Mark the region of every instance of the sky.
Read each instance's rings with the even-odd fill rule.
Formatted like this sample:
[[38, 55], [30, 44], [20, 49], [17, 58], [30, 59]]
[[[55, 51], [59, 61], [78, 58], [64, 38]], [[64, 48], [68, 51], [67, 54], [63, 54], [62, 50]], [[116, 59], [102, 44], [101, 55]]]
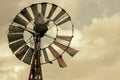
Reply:
[[120, 78], [120, 30], [120, 4], [119, 6], [120, 0], [68, 0], [0, 0], [0, 45], [0, 80], [28, 80], [28, 78], [30, 66], [20, 61], [14, 56], [9, 48], [6, 31], [7, 33], [8, 29], [8, 28], [13, 19], [18, 12], [25, 7], [30, 5], [31, 4], [35, 3], [48, 2], [56, 4], [60, 6], [66, 10], [72, 18], [73, 22], [75, 26], [75, 32], [74, 34], [75, 36], [71, 44], [75, 49], [79, 50], [79, 52], [72, 58], [67, 55], [64, 56], [66, 62], [68, 66], [69, 67], [63, 68], [59, 68], [58, 64], [55, 61], [55, 64], [49, 65], [51, 64], [44, 65], [42, 66], [43, 76], [44, 80], [62, 80], [60, 79], [69, 80], [119, 80]]

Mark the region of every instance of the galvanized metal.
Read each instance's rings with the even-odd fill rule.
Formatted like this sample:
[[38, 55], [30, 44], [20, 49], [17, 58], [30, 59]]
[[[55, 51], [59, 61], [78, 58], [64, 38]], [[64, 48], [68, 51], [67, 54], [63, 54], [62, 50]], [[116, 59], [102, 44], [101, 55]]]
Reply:
[[45, 14], [47, 5], [47, 3], [43, 3], [41, 4], [42, 10], [41, 8], [41, 13], [43, 16], [44, 18]]
[[9, 42], [15, 41], [23, 38], [23, 34], [8, 34], [8, 38]]
[[53, 20], [55, 22], [62, 16], [66, 13], [65, 10], [62, 9], [59, 13]]
[[68, 17], [63, 20], [55, 24], [58, 26], [59, 26], [71, 20], [70, 17]]
[[49, 63], [50, 61], [48, 57], [48, 55], [46, 49], [44, 47], [43, 52], [43, 54], [46, 62]]
[[57, 8], [57, 6], [53, 4], [52, 3], [52, 7], [49, 13], [47, 18], [50, 19], [53, 14]]
[[21, 25], [26, 26], [27, 25], [27, 21], [26, 21], [23, 19], [18, 15], [17, 15], [14, 20], [13, 22], [15, 22]]
[[20, 50], [15, 53], [17, 54], [15, 54], [17, 58], [21, 60], [25, 54], [29, 47], [26, 45], [24, 45]]
[[24, 8], [21, 12], [21, 13], [30, 23], [32, 20], [32, 18], [30, 14], [27, 9], [28, 8]]
[[34, 19], [37, 15], [38, 11], [37, 5], [35, 4], [33, 4], [29, 7], [31, 7], [34, 17]]
[[31, 59], [32, 61], [33, 53], [33, 49], [31, 48], [30, 47], [26, 53], [25, 58], [24, 56], [23, 62], [24, 62], [30, 65], [32, 63]]
[[10, 44], [9, 45], [9, 46], [13, 53], [25, 44], [25, 41], [23, 40], [21, 40], [14, 43]]
[[10, 25], [9, 28], [9, 33], [23, 33], [25, 31], [17, 26], [11, 25]]

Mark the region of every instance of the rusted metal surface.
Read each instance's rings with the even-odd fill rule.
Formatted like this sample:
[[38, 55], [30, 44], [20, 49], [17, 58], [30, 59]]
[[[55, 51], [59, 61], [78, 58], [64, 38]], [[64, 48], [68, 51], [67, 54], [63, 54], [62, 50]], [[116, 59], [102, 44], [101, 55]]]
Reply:
[[60, 67], [66, 67], [67, 66], [63, 59], [62, 58], [61, 54], [60, 56], [59, 53], [51, 46], [48, 47], [48, 48], [56, 59], [57, 59], [58, 63]]
[[48, 56], [46, 49], [44, 47], [43, 52], [43, 53], [45, 60], [47, 63], [50, 62]]
[[66, 13], [65, 10], [61, 10], [59, 13], [53, 20], [55, 22], [62, 16]]
[[41, 4], [42, 10], [41, 8], [41, 13], [43, 16], [44, 18], [45, 14], [47, 5], [47, 3], [43, 3]]
[[15, 53], [17, 54], [15, 54], [17, 58], [21, 60], [25, 54], [29, 47], [26, 45], [24, 45], [20, 50]]
[[60, 56], [58, 52], [51, 46], [48, 47], [48, 48], [56, 59], [58, 57]]
[[59, 58], [57, 60], [59, 64], [60, 67], [62, 68], [67, 67], [66, 63], [65, 62], [62, 57], [63, 56], [59, 56]]
[[68, 54], [69, 52], [69, 55], [73, 57], [78, 51], [79, 50], [74, 49], [69, 47], [66, 51]]
[[14, 22], [15, 22], [21, 25], [26, 26], [27, 24], [27, 22], [19, 16], [17, 15], [14, 20]]
[[15, 26], [11, 25], [9, 27], [9, 33], [23, 33], [25, 31], [22, 29], [18, 27], [20, 26]]
[[23, 40], [19, 40], [21, 41], [18, 41], [12, 44], [9, 44], [10, 49], [11, 47], [12, 52], [14, 52], [18, 49], [23, 45], [25, 44], [25, 41]]
[[55, 41], [54, 44], [60, 48], [66, 51], [69, 55], [73, 57], [78, 51], [74, 49], [64, 45], [60, 43]]
[[56, 5], [52, 4], [52, 7], [47, 18], [51, 18], [51, 17], [55, 11], [57, 7]]
[[59, 26], [71, 20], [70, 17], [68, 17], [63, 20], [57, 23], [56, 25]]
[[58, 38], [66, 41], [70, 41], [72, 38], [72, 36], [65, 36], [59, 35], [55, 38]]
[[23, 34], [8, 34], [8, 41], [11, 42], [16, 40], [21, 39], [23, 38]]
[[31, 48], [30, 47], [26, 54], [23, 60], [23, 62], [28, 63], [26, 64], [31, 64], [31, 62], [33, 55], [33, 49]]
[[67, 49], [67, 46], [64, 45], [56, 41], [54, 41], [54, 44], [60, 48], [64, 50]]
[[32, 10], [34, 17], [36, 18], [38, 11], [37, 5], [35, 4], [34, 4], [30, 6]]
[[32, 17], [31, 16], [26, 8], [24, 8], [21, 12], [21, 13], [29, 22], [32, 21]]

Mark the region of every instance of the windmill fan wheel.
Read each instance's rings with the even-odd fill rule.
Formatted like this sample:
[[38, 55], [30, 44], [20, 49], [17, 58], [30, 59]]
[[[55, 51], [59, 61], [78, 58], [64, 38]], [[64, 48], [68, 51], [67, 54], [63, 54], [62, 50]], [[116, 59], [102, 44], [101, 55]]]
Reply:
[[[73, 37], [74, 27], [74, 26], [71, 19], [70, 15], [62, 8], [54, 4], [50, 3], [44, 3], [46, 2], [42, 3], [33, 4], [21, 10], [16, 16], [13, 20], [10, 26], [9, 25], [9, 29], [8, 36], [9, 46], [15, 56], [20, 60], [28, 64], [31, 64], [34, 52], [34, 44], [35, 46], [34, 37], [32, 33], [36, 30], [34, 29], [35, 23], [35, 17], [36, 17], [38, 13], [42, 16], [45, 23], [44, 25], [46, 25], [48, 30], [46, 31], [45, 31], [43, 26], [43, 30], [42, 28], [43, 33], [40, 37], [41, 37], [40, 49], [39, 49], [41, 53], [42, 60], [41, 65], [44, 64], [48, 63], [52, 63], [53, 61], [57, 60], [60, 67], [66, 67], [66, 64], [63, 59], [63, 53], [67, 52], [69, 55], [73, 57], [78, 51], [70, 47], [70, 44]], [[40, 28], [36, 29], [39, 31], [42, 29]], [[42, 18], [41, 21], [42, 23]]]

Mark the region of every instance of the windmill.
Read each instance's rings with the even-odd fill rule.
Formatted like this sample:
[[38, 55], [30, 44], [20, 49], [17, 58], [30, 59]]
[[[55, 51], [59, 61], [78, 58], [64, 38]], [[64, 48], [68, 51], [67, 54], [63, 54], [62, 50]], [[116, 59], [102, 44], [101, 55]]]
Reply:
[[26, 7], [19, 12], [16, 16], [12, 22], [9, 27], [9, 31], [7, 35], [8, 37], [9, 47], [13, 53], [18, 59], [31, 66], [29, 77], [29, 79], [27, 80], [43, 80], [42, 74], [41, 65], [49, 63], [52, 64], [53, 62], [53, 61], [57, 60], [58, 63], [61, 68], [62, 68], [67, 66], [64, 60], [63, 59], [63, 54], [66, 52], [71, 56], [73, 57], [78, 51], [70, 47], [70, 44], [73, 37], [74, 27], [70, 15], [62, 8], [57, 5], [51, 3], [43, 2], [44, 3], [40, 3], [29, 5], [31, 6]]

